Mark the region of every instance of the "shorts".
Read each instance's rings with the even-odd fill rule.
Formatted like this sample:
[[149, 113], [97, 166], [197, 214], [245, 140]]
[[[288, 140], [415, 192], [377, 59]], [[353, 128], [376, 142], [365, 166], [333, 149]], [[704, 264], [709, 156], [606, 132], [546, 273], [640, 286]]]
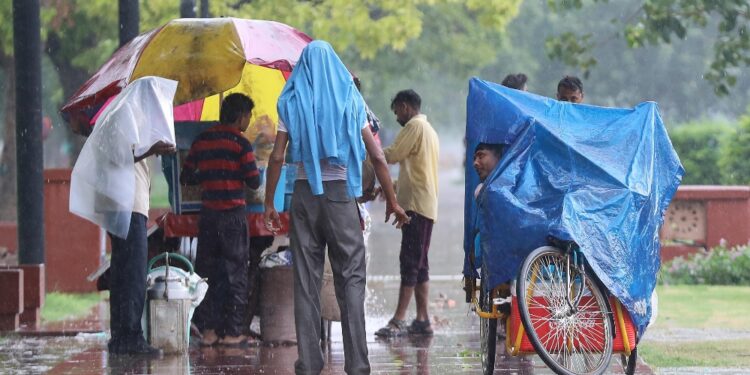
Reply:
[[401, 285], [411, 287], [429, 281], [429, 266], [428, 255], [433, 224], [433, 220], [427, 218], [413, 211], [406, 212], [410, 219], [410, 224], [402, 226], [402, 239], [400, 255], [399, 257], [400, 263]]

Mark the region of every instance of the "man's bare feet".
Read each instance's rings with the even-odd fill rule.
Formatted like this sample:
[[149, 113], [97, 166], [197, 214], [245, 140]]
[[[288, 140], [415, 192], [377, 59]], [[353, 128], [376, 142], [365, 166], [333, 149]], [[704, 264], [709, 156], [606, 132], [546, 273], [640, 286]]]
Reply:
[[211, 329], [207, 329], [202, 332], [202, 338], [200, 342], [201, 347], [202, 346], [211, 346], [217, 344], [218, 341], [219, 343], [219, 338], [215, 331]]
[[226, 336], [218, 341], [220, 345], [231, 346], [238, 346], [246, 344], [248, 340], [248, 337], [244, 335], [241, 335], [237, 336]]

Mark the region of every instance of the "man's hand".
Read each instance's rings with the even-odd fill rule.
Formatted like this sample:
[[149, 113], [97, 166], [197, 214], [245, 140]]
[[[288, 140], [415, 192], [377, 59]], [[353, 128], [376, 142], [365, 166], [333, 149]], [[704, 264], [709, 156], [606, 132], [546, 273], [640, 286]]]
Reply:
[[363, 190], [363, 192], [362, 196], [358, 199], [357, 198], [358, 203], [365, 203], [376, 199], [382, 192], [382, 190], [379, 186], [372, 189], [367, 190]]
[[163, 141], [159, 141], [153, 145], [146, 154], [153, 155], [161, 155], [172, 154], [176, 152], [176, 148], [175, 145], [167, 143]]
[[386, 213], [385, 222], [389, 222], [391, 214], [395, 214], [394, 221], [391, 223], [400, 229], [404, 225], [410, 223], [410, 219], [401, 206], [394, 202], [395, 203], [386, 202]]
[[281, 222], [280, 217], [273, 205], [270, 206], [266, 205], [264, 213], [264, 225], [267, 230], [274, 234], [278, 233], [281, 229]]

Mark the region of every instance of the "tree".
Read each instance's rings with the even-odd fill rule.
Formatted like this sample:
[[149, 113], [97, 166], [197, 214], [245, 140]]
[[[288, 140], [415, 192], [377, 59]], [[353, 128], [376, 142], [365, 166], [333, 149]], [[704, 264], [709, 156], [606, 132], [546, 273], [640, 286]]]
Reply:
[[[594, 50], [616, 38], [623, 38], [631, 48], [638, 48], [647, 45], [671, 44], [674, 39], [687, 39], [690, 29], [698, 29], [713, 35], [713, 59], [708, 66], [703, 77], [712, 84], [717, 95], [726, 95], [736, 83], [742, 68], [750, 67], [750, 2], [743, 0], [643, 0], [632, 3], [632, 8], [622, 13], [622, 17], [611, 19], [613, 29], [609, 35], [595, 34], [588, 32], [566, 31], [548, 39], [546, 47], [549, 57], [582, 69], [585, 76], [597, 63], [597, 59], [592, 54]], [[548, 0], [549, 7], [554, 11], [559, 12], [593, 6], [593, 3], [608, 3], [610, 0]]]

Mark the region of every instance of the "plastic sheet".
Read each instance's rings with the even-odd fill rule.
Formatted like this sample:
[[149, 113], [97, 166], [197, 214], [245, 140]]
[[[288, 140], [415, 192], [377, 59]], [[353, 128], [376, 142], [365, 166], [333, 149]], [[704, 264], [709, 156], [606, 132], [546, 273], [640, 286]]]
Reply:
[[[475, 229], [480, 233], [483, 263], [489, 278], [489, 287], [516, 277], [523, 259], [534, 249], [547, 244], [547, 236], [576, 241], [592, 269], [609, 291], [620, 300], [630, 313], [641, 336], [651, 316], [651, 297], [660, 263], [659, 229], [663, 221], [663, 215], [678, 186], [684, 171], [673, 148], [654, 102], [645, 102], [631, 109], [606, 108], [562, 102], [525, 92], [515, 90], [474, 78], [470, 81], [467, 105], [467, 160], [471, 160], [478, 142], [507, 144], [505, 153], [474, 199], [479, 177], [467, 162], [464, 250], [472, 252]], [[465, 263], [464, 271], [467, 275], [474, 271]], [[481, 217], [477, 228], [473, 228], [476, 217]]]
[[172, 104], [178, 82], [156, 77], [145, 77], [131, 83], [106, 109], [98, 119], [92, 133], [87, 140], [77, 160], [72, 172], [69, 208], [71, 212], [96, 224], [118, 237], [125, 238], [129, 230], [130, 218], [134, 204], [135, 186], [134, 157], [143, 155], [158, 141], [175, 144]]

